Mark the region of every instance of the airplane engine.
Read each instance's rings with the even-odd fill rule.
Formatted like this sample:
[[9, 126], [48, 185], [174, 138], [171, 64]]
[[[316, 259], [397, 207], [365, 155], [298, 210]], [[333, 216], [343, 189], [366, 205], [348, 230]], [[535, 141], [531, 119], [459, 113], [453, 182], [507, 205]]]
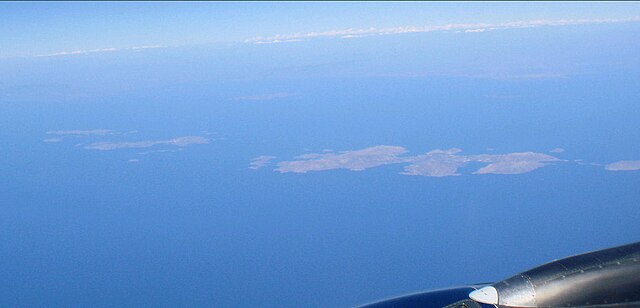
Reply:
[[640, 242], [631, 244], [568, 257], [550, 262], [501, 281], [490, 284], [480, 284], [413, 294], [389, 299], [363, 306], [368, 308], [403, 307], [481, 308], [492, 307], [506, 308], [553, 307], [612, 308], [632, 307], [640, 308]]

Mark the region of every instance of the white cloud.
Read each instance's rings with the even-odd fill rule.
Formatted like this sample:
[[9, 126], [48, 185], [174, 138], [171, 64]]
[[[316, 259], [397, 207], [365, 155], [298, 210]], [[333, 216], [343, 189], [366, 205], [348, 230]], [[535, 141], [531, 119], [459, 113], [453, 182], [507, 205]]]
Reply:
[[330, 38], [334, 37], [345, 38], [354, 38], [378, 35], [389, 35], [411, 33], [419, 33], [449, 31], [468, 33], [476, 33], [494, 30], [498, 30], [550, 26], [560, 26], [594, 24], [633, 22], [640, 21], [640, 15], [628, 18], [616, 19], [571, 19], [549, 20], [531, 20], [500, 23], [454, 23], [441, 25], [427, 26], [414, 26], [387, 28], [346, 29], [318, 32], [312, 32], [289, 34], [280, 34], [272, 36], [265, 36], [253, 37], [245, 40], [246, 43], [263, 44], [293, 42], [318, 38]]
[[563, 148], [555, 148], [549, 151], [551, 153], [561, 153], [565, 151]]
[[168, 46], [160, 45], [145, 45], [141, 46], [134, 46], [129, 49], [133, 50], [137, 50], [152, 49], [162, 48], [166, 48]]
[[143, 45], [141, 46], [136, 46], [124, 48], [117, 48], [113, 47], [96, 49], [82, 50], [64, 51], [46, 54], [40, 54], [33, 57], [52, 57], [63, 56], [82, 55], [98, 53], [102, 53], [122, 51], [130, 50], [137, 51], [145, 50], [148, 49], [165, 48], [168, 46], [160, 45]]
[[629, 171], [640, 170], [640, 160], [630, 161], [625, 160], [621, 160], [616, 162], [605, 165], [605, 169], [609, 171]]
[[47, 54], [36, 55], [35, 57], [50, 57], [61, 56], [78, 55], [82, 55], [94, 53], [97, 53], [112, 52], [120, 50], [116, 48], [102, 48], [102, 49], [80, 50], [69, 51], [65, 51]]
[[280, 43], [297, 42], [301, 42], [305, 40], [301, 39], [286, 39], [282, 40], [278, 39], [272, 39], [274, 40], [259, 41], [253, 42], [256, 44], [276, 44]]
[[478, 33], [483, 32], [494, 29], [492, 28], [481, 28], [479, 29], [470, 29], [463, 31], [466, 33]]

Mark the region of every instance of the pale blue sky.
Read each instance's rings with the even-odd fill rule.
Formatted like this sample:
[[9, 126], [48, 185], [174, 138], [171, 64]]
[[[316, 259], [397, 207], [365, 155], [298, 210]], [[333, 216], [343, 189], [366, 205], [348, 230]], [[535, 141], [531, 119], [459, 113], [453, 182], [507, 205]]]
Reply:
[[64, 2], [47, 3], [39, 2], [21, 3], [0, 3], [0, 57], [26, 56], [76, 50], [107, 48], [124, 48], [143, 45], [166, 45], [170, 46], [227, 42], [242, 42], [249, 37], [303, 32], [339, 30], [349, 28], [416, 26], [429, 26], [453, 23], [497, 23], [513, 21], [544, 19], [554, 20], [565, 19], [614, 19], [640, 16], [640, 3], [538, 3], [496, 3], [440, 2], [436, 3], [388, 2], [365, 3], [355, 2], [304, 2], [288, 3], [266, 2], [185, 3], [169, 2], [153, 3], [131, 2], [126, 3]]

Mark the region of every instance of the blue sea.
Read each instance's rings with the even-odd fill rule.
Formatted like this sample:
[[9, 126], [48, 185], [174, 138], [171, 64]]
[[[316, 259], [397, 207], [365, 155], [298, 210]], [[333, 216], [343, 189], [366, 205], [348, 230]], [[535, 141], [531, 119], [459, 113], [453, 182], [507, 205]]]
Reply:
[[[639, 240], [640, 171], [606, 171], [604, 165], [621, 160], [640, 160], [640, 24], [630, 23], [500, 30], [483, 33], [420, 33], [352, 39], [323, 38], [308, 42], [280, 44], [204, 44], [133, 51], [52, 57], [0, 59], [0, 276], [0, 306], [88, 306], [345, 307], [409, 292], [498, 280], [556, 258]], [[464, 155], [528, 152], [545, 153], [561, 160], [522, 174], [472, 174], [485, 164], [475, 162], [459, 169], [459, 176], [436, 177], [403, 175], [403, 162], [354, 171], [342, 168], [301, 173], [274, 171], [280, 162], [296, 160], [299, 155], [349, 152], [379, 145], [402, 146], [412, 156], [438, 149], [460, 148]], [[167, 140], [184, 136], [203, 136], [209, 143], [176, 146]], [[258, 170], [250, 169], [251, 160], [262, 155], [276, 157]], [[120, 145], [116, 150], [93, 150], [84, 148], [99, 141]]]

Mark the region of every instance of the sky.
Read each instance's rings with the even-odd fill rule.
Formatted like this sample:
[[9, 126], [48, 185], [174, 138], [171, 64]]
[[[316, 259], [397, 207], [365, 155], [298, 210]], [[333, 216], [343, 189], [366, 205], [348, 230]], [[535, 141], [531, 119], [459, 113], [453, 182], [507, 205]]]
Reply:
[[138, 2], [115, 3], [87, 2], [32, 2], [28, 3], [4, 2], [0, 5], [0, 58], [29, 56], [79, 50], [88, 50], [142, 46], [175, 46], [217, 43], [239, 43], [254, 37], [351, 29], [433, 26], [466, 23], [498, 23], [545, 19], [550, 20], [581, 19], [621, 19], [637, 17], [640, 13], [640, 4], [632, 2], [566, 2], [552, 3], [534, 2], [520, 3], [486, 2], [482, 3], [464, 2], [449, 3], [443, 2], [428, 3], [390, 2], [363, 3], [355, 2], [297, 2], [293, 3], [275, 2], [242, 2], [217, 3], [181, 2], [148, 3]]
[[349, 307], [400, 294], [502, 279], [542, 263], [573, 254], [637, 241], [640, 192], [640, 129], [640, 4], [623, 2], [482, 2], [324, 2], [150, 2], [1, 2], [0, 7], [0, 255], [0, 306], [58, 306]]

